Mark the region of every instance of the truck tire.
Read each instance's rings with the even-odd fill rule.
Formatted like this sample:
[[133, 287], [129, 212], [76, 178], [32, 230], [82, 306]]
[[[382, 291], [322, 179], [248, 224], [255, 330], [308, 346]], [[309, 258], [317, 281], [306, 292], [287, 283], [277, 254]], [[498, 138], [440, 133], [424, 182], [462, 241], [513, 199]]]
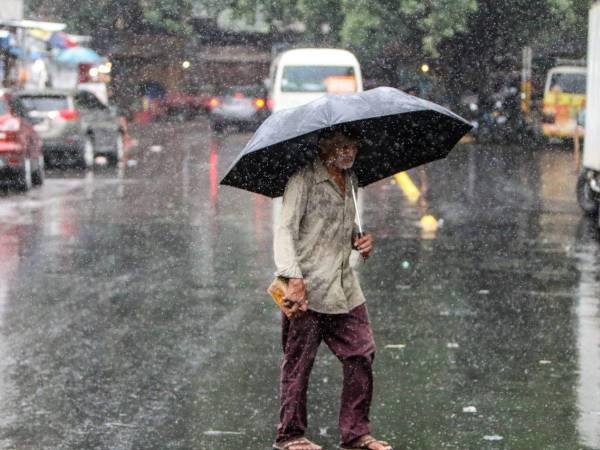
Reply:
[[576, 194], [578, 203], [584, 213], [588, 216], [594, 217], [598, 215], [599, 207], [599, 200], [595, 193], [591, 189], [588, 182], [585, 171], [582, 171], [578, 177], [576, 187]]
[[80, 150], [78, 165], [81, 169], [86, 170], [90, 169], [94, 166], [95, 151], [93, 137], [89, 135], [86, 136], [82, 147]]

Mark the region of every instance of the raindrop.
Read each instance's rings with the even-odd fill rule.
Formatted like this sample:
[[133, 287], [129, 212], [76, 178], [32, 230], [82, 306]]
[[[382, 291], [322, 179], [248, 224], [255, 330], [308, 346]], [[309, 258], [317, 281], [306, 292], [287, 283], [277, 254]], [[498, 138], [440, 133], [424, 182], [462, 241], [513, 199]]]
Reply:
[[387, 349], [403, 349], [407, 346], [404, 344], [389, 344], [384, 347]]
[[241, 435], [245, 434], [243, 432], [235, 431], [226, 431], [212, 430], [208, 430], [204, 432], [204, 435], [211, 436], [231, 435]]
[[489, 441], [502, 441], [504, 438], [502, 436], [496, 435], [487, 435], [483, 437], [484, 440]]

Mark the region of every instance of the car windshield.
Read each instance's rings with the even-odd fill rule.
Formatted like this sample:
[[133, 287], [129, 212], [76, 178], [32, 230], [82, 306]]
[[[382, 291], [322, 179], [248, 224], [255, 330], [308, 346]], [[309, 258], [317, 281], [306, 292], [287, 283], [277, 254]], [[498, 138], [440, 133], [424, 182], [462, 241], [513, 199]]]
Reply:
[[581, 73], [556, 73], [552, 75], [550, 86], [550, 91], [557, 91], [575, 94], [585, 94], [586, 90], [586, 75]]
[[350, 87], [341, 90], [350, 91], [356, 91], [356, 85], [354, 68], [350, 66], [287, 66], [283, 68], [282, 85], [281, 92], [326, 92], [339, 89], [332, 89], [331, 81], [334, 80], [350, 81]]
[[56, 111], [61, 110], [68, 109], [68, 101], [66, 96], [19, 96], [25, 108], [29, 111]]

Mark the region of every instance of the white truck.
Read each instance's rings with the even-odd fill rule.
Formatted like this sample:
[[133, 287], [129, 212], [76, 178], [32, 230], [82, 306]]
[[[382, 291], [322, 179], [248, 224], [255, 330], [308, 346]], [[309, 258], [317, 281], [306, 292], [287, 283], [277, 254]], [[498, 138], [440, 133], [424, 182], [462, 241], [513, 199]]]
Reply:
[[599, 212], [600, 198], [600, 126], [596, 126], [600, 123], [600, 2], [596, 1], [590, 9], [589, 19], [587, 65], [587, 75], [585, 121], [585, 132], [583, 158], [583, 167], [577, 182], [577, 199], [583, 211], [588, 215], [596, 218], [600, 227], [600, 216]]

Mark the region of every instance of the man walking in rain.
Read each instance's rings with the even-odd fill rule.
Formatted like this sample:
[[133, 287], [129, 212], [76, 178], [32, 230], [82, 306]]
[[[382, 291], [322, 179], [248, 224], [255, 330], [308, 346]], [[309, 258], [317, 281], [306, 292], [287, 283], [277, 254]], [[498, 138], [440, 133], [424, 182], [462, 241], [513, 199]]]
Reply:
[[371, 253], [374, 245], [372, 235], [366, 234], [361, 236], [354, 222], [355, 212], [351, 186], [358, 186], [358, 182], [351, 168], [357, 153], [357, 141], [351, 130], [341, 131], [328, 130], [320, 134], [318, 157], [291, 177], [285, 189], [279, 226], [276, 230], [274, 250], [277, 275], [288, 280], [286, 297], [301, 312], [290, 320], [282, 313], [282, 340], [284, 355], [281, 371], [281, 407], [277, 438], [273, 448], [284, 450], [321, 450], [320, 446], [305, 438], [307, 426], [307, 393], [309, 377], [319, 345], [323, 340], [343, 364], [343, 385], [339, 421], [342, 449], [391, 450], [389, 445], [370, 436], [369, 414], [373, 385], [372, 367], [375, 351], [375, 347], [364, 296], [348, 261], [352, 249], [358, 250], [365, 260]]

